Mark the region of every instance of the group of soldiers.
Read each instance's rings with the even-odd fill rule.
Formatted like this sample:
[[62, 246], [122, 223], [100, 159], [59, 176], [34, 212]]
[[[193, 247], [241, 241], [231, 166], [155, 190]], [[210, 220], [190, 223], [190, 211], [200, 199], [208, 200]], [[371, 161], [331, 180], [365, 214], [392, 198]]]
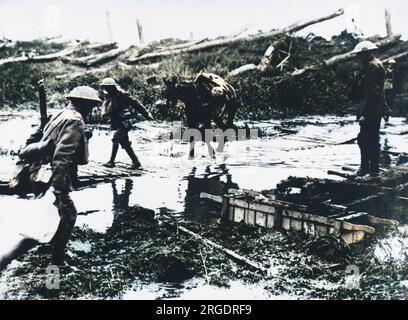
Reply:
[[[56, 233], [51, 241], [52, 251], [51, 264], [60, 265], [64, 262], [64, 252], [77, 218], [77, 211], [69, 194], [76, 182], [78, 165], [88, 164], [88, 141], [92, 135], [86, 128], [86, 122], [94, 108], [101, 104], [102, 116], [109, 118], [111, 127], [114, 131], [112, 142], [112, 152], [109, 161], [103, 165], [107, 167], [114, 167], [119, 145], [126, 151], [132, 161], [131, 170], [140, 168], [141, 164], [132, 147], [128, 134], [130, 127], [130, 119], [135, 110], [148, 119], [153, 119], [150, 113], [141, 103], [126, 92], [111, 78], [104, 78], [100, 85], [101, 93], [88, 86], [80, 86], [73, 89], [66, 97], [68, 101], [67, 106], [52, 116], [42, 130], [37, 130], [27, 141], [26, 147], [20, 151], [20, 158], [30, 162], [28, 173], [28, 183], [34, 193], [46, 192], [50, 186], [56, 198], [54, 203], [60, 216], [60, 222]], [[39, 173], [43, 164], [52, 163], [51, 176], [45, 190], [38, 190], [35, 182], [39, 180]]]
[[[86, 86], [75, 87], [67, 96], [69, 103], [64, 109], [58, 112], [50, 119], [37, 140], [41, 143], [48, 145], [47, 141], [52, 141], [54, 146], [50, 155], [50, 162], [52, 166], [51, 186], [56, 198], [55, 204], [58, 209], [60, 220], [58, 229], [51, 242], [53, 246], [51, 263], [59, 265], [64, 262], [64, 252], [76, 220], [77, 212], [69, 194], [75, 179], [78, 165], [86, 164], [88, 160], [88, 141], [89, 135], [86, 135], [85, 122], [93, 108], [102, 103], [102, 115], [110, 117], [111, 126], [114, 131], [111, 156], [105, 166], [114, 168], [116, 155], [120, 146], [126, 151], [132, 161], [132, 169], [136, 169], [142, 166], [132, 147], [128, 133], [131, 128], [129, 121], [135, 111], [141, 114], [147, 119], [152, 119], [150, 112], [137, 100], [121, 89], [114, 79], [105, 77], [100, 84], [102, 95], [90, 87]], [[363, 41], [357, 45], [354, 51], [359, 57], [362, 64], [362, 71], [357, 80], [353, 92], [354, 98], [360, 102], [362, 107], [359, 113], [360, 132], [358, 136], [358, 143], [361, 153], [361, 163], [357, 175], [362, 176], [369, 174], [375, 176], [379, 171], [380, 147], [380, 139], [379, 135], [381, 119], [389, 116], [390, 110], [385, 97], [385, 87], [386, 71], [381, 61], [374, 56], [377, 47], [369, 41]]]

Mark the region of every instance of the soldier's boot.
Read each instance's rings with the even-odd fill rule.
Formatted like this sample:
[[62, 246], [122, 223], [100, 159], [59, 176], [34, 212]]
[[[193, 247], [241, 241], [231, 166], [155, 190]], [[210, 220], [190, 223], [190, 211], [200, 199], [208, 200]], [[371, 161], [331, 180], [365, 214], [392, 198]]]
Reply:
[[138, 158], [134, 152], [133, 148], [129, 145], [124, 148], [127, 153], [131, 159], [132, 161], [131, 170], [135, 170], [140, 168], [141, 166], [141, 164]]
[[359, 170], [356, 173], [357, 176], [361, 177], [367, 175], [370, 171], [370, 163], [368, 158], [364, 152], [361, 152], [361, 162]]
[[379, 156], [376, 156], [372, 158], [370, 162], [369, 172], [370, 176], [375, 177], [377, 177], [378, 176], [380, 171], [379, 168]]
[[75, 224], [77, 216], [77, 212], [75, 207], [72, 201], [68, 195], [61, 195], [59, 199], [56, 200], [56, 205], [58, 209], [60, 216], [60, 221], [56, 232], [50, 243], [51, 243], [53, 247], [51, 259], [51, 264], [59, 266], [63, 265], [64, 261], [65, 253], [66, 246], [68, 242]]
[[119, 144], [117, 143], [113, 143], [112, 148], [111, 156], [109, 161], [103, 165], [106, 167], [111, 168], [115, 167], [115, 159], [119, 148]]

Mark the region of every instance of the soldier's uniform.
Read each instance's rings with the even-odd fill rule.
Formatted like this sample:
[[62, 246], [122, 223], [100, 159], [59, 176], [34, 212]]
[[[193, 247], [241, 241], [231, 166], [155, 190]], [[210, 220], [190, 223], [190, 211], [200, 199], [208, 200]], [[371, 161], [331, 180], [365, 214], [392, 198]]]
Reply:
[[363, 67], [363, 71], [359, 78], [358, 89], [362, 106], [359, 114], [360, 126], [360, 132], [358, 136], [358, 143], [361, 153], [361, 165], [359, 173], [361, 175], [368, 173], [376, 174], [379, 170], [380, 146], [380, 126], [382, 118], [390, 114], [390, 110], [385, 100], [384, 86], [385, 80], [385, 70], [380, 60], [373, 57], [370, 60], [365, 62]]
[[114, 130], [112, 141], [113, 144], [111, 158], [104, 166], [113, 167], [119, 144], [126, 152], [127, 152], [133, 163], [133, 168], [139, 168], [140, 163], [131, 146], [131, 143], [129, 139], [128, 133], [132, 127], [131, 120], [134, 116], [135, 111], [139, 113], [147, 119], [152, 119], [150, 114], [139, 101], [123, 90], [115, 83], [113, 79], [107, 78], [102, 81], [101, 87], [114, 87], [114, 90], [105, 94], [102, 106], [102, 116], [109, 117], [112, 130]]
[[134, 109], [145, 117], [149, 117], [149, 113], [145, 109], [138, 100], [132, 97], [126, 92], [118, 87], [116, 94], [112, 95], [108, 95], [106, 96], [102, 106], [102, 114], [105, 116], [109, 116], [111, 124], [111, 128], [115, 130], [112, 141], [114, 143], [118, 143], [125, 149], [132, 144], [129, 141], [128, 133], [132, 126], [131, 121], [133, 114], [129, 107]]
[[395, 95], [394, 87], [395, 71], [395, 66], [396, 62], [393, 58], [386, 63], [386, 65], [385, 88], [385, 94], [386, 100], [391, 109], [392, 108]]
[[60, 216], [60, 222], [56, 233], [52, 241], [54, 246], [53, 261], [58, 263], [62, 260], [65, 248], [75, 224], [77, 213], [76, 209], [69, 195], [70, 192], [77, 179], [77, 166], [88, 163], [88, 142], [85, 133], [85, 124], [81, 114], [70, 104], [68, 107], [54, 115], [44, 129], [44, 133], [41, 141], [53, 140], [55, 144], [55, 150], [51, 160], [52, 170], [51, 186], [53, 187], [56, 198], [54, 204], [57, 208]]
[[[27, 141], [26, 147], [19, 152], [20, 160], [18, 166], [24, 169], [11, 185], [18, 187], [22, 184], [29, 185], [24, 190], [24, 194], [31, 193], [38, 195], [45, 194], [51, 185], [56, 199], [54, 203], [60, 216], [60, 222], [57, 230], [51, 242], [53, 245], [52, 264], [62, 264], [64, 260], [64, 251], [76, 221], [77, 211], [70, 197], [69, 193], [77, 181], [77, 173], [78, 165], [88, 164], [88, 134], [85, 130], [85, 124], [84, 117], [88, 116], [94, 106], [101, 102], [98, 95], [97, 91], [87, 86], [80, 86], [73, 89], [66, 97], [70, 102], [68, 106], [53, 115], [43, 129], [37, 130]], [[51, 169], [45, 169], [50, 165]], [[25, 173], [28, 167], [27, 176]]]

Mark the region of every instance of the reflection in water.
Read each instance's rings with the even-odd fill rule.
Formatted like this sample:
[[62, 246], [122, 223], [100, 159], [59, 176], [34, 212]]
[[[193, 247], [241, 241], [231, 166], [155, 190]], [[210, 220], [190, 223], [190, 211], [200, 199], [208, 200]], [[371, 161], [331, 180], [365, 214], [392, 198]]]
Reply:
[[[185, 216], [194, 220], [202, 222], [210, 222], [211, 220], [210, 211], [216, 211], [218, 215], [222, 206], [220, 205], [208, 200], [201, 199], [199, 194], [203, 192], [215, 195], [222, 195], [228, 192], [228, 189], [239, 189], [238, 185], [232, 182], [232, 177], [228, 169], [225, 164], [216, 167], [213, 171], [211, 166], [207, 166], [204, 174], [198, 175], [196, 173], [198, 168], [193, 168], [189, 176], [185, 178], [188, 182], [185, 198]], [[225, 178], [225, 182], [221, 180]]]
[[[305, 177], [342, 179], [327, 176], [327, 170], [340, 170], [344, 166], [357, 169], [359, 162], [358, 146], [350, 144], [338, 144], [356, 137], [359, 129], [358, 123], [353, 122], [354, 117], [343, 118], [333, 117], [313, 117], [301, 120], [298, 125], [292, 125], [295, 133], [286, 135], [275, 129], [276, 122], [255, 123], [265, 132], [265, 138], [257, 141], [246, 141], [229, 143], [224, 154], [218, 154], [217, 159], [201, 158], [186, 162], [186, 147], [181, 143], [173, 143], [174, 153], [183, 156], [172, 158], [162, 151], [168, 146], [157, 138], [164, 132], [171, 131], [172, 127], [168, 124], [139, 123], [137, 130], [131, 131], [131, 140], [148, 142], [138, 144], [138, 152], [146, 171], [142, 176], [102, 183], [92, 188], [73, 192], [72, 196], [79, 211], [86, 214], [78, 216], [77, 229], [88, 228], [99, 234], [121, 232], [122, 226], [134, 232], [134, 225], [131, 220], [147, 214], [151, 218], [151, 213], [159, 208], [166, 213], [178, 213], [185, 212], [185, 217], [195, 221], [209, 222], [219, 217], [221, 206], [211, 201], [199, 198], [201, 192], [219, 195], [226, 193], [230, 188], [237, 189], [241, 188], [259, 190], [270, 189], [290, 175]], [[28, 206], [21, 200], [5, 196], [0, 199], [0, 237], [3, 229], [16, 237], [7, 236], [7, 243], [2, 244], [0, 238], [0, 255], [14, 251], [24, 238], [18, 234], [31, 235], [33, 227], [42, 226], [50, 232], [55, 230], [59, 219], [50, 201], [44, 199], [44, 206], [40, 208], [34, 205], [41, 200], [30, 202], [30, 212], [25, 212]], [[0, 123], [1, 149], [7, 151], [0, 158], [0, 175], [7, 177], [14, 167], [15, 160], [10, 157], [9, 151], [16, 151], [26, 138], [26, 130], [34, 119], [34, 115], [28, 118], [13, 118], [9, 121]], [[408, 131], [408, 125], [397, 118], [391, 118], [391, 124], [384, 131], [387, 135], [382, 135], [383, 151], [400, 152], [405, 150], [406, 136], [399, 133]], [[95, 130], [90, 147], [91, 160], [101, 162], [106, 155], [103, 146], [110, 143], [110, 137], [102, 130]], [[395, 156], [391, 153], [391, 158], [384, 158], [386, 164], [396, 162]], [[94, 245], [100, 251], [106, 244], [101, 241]], [[119, 160], [127, 162], [125, 154], [119, 154]], [[123, 247], [124, 253], [132, 254], [128, 247]], [[182, 214], [174, 215], [174, 219], [183, 218]], [[22, 244], [20, 248], [27, 248], [27, 242]], [[51, 211], [44, 217], [39, 214]], [[12, 215], [7, 211], [12, 207]], [[142, 227], [141, 236], [145, 232]], [[207, 150], [202, 150], [205, 155]]]
[[384, 140], [382, 149], [383, 151], [381, 155], [381, 164], [385, 166], [390, 166], [392, 162], [392, 160], [390, 154], [386, 151], [389, 151], [391, 148], [389, 144], [389, 142], [388, 138], [385, 138]]
[[21, 255], [27, 252], [31, 249], [38, 245], [38, 242], [34, 240], [30, 239], [22, 239], [12, 251], [7, 254], [3, 256], [0, 256], [0, 271], [1, 271], [10, 263], [15, 259], [16, 259]]
[[114, 219], [115, 219], [117, 215], [126, 210], [129, 208], [129, 202], [130, 196], [132, 193], [133, 185], [133, 181], [130, 179], [126, 179], [125, 182], [124, 186], [121, 191], [121, 193], [118, 193], [117, 186], [117, 182], [118, 181], [114, 180], [111, 182], [112, 186], [113, 198], [113, 211]]

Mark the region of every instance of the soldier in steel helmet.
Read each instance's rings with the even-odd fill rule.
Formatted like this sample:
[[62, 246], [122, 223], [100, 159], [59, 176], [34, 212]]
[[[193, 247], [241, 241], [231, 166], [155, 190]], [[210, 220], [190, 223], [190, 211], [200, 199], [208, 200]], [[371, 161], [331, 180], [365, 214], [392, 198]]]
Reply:
[[101, 101], [96, 90], [86, 86], [81, 86], [73, 89], [66, 97], [70, 101], [65, 108], [53, 115], [47, 124], [44, 128], [41, 142], [52, 140], [55, 147], [54, 151], [51, 157], [51, 166], [52, 170], [51, 185], [56, 198], [54, 203], [58, 210], [60, 217], [58, 229], [51, 242], [53, 246], [51, 263], [57, 265], [61, 265], [64, 260], [65, 249], [76, 221], [77, 213], [75, 206], [69, 195], [73, 184], [77, 177], [77, 166], [88, 163], [88, 141], [85, 132], [85, 120], [93, 107], [97, 106]]
[[362, 41], [357, 45], [353, 51], [359, 58], [363, 68], [362, 72], [359, 76], [355, 86], [353, 89], [355, 98], [357, 96], [357, 100], [362, 105], [359, 114], [360, 132], [358, 136], [358, 144], [360, 148], [361, 156], [361, 161], [360, 168], [357, 173], [358, 176], [363, 176], [369, 174], [373, 176], [377, 176], [379, 172], [380, 148], [380, 125], [383, 117], [388, 117], [390, 113], [390, 109], [386, 102], [384, 90], [385, 78], [385, 70], [380, 60], [375, 57], [374, 52], [378, 49], [376, 45], [369, 41]]
[[133, 116], [135, 110], [147, 119], [151, 120], [153, 119], [149, 111], [136, 99], [120, 88], [113, 78], [104, 78], [100, 85], [104, 95], [104, 99], [102, 107], [102, 116], [109, 117], [112, 129], [114, 130], [112, 141], [112, 150], [110, 160], [104, 164], [107, 167], [115, 167], [115, 159], [120, 145], [128, 154], [132, 161], [131, 169], [138, 169], [141, 165], [131, 145], [129, 138], [128, 133], [132, 125], [130, 121]]

